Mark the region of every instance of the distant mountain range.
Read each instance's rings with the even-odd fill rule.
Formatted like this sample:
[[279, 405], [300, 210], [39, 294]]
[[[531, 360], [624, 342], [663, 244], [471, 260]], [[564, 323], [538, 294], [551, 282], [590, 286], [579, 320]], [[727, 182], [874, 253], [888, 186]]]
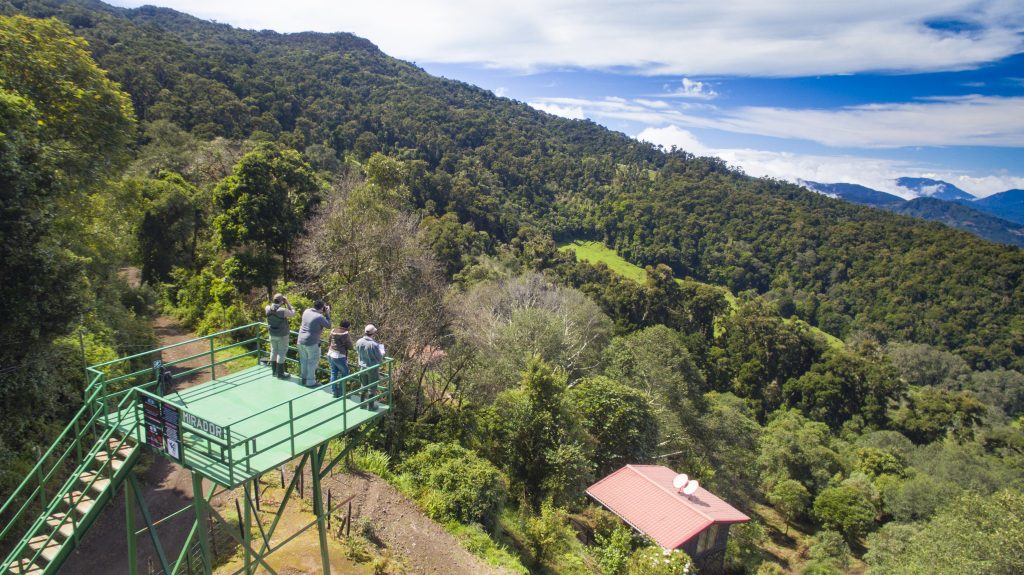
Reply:
[[801, 181], [802, 185], [817, 192], [854, 203], [875, 207], [921, 219], [940, 222], [952, 227], [966, 231], [988, 240], [1024, 248], [1024, 190], [1016, 189], [1003, 192], [979, 199], [947, 182], [925, 178], [907, 178], [896, 179], [897, 185], [918, 196], [909, 201], [899, 196], [855, 184], [845, 183], [825, 183]]
[[895, 180], [898, 186], [906, 189], [919, 197], [929, 197], [945, 201], [976, 200], [975, 196], [947, 182], [925, 178], [918, 178], [902, 177]]

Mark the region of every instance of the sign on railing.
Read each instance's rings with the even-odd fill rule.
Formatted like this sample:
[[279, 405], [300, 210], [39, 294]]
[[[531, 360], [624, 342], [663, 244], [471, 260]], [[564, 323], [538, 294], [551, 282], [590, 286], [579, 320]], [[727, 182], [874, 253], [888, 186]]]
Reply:
[[183, 445], [180, 438], [180, 410], [169, 404], [145, 395], [140, 395], [144, 415], [146, 444], [165, 453], [177, 462], [182, 463], [182, 451]]

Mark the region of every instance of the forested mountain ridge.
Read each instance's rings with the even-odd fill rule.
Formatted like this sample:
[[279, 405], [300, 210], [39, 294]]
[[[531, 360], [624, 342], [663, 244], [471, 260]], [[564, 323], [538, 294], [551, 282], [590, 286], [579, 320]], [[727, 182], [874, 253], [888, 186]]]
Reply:
[[[714, 159], [661, 151], [589, 123], [555, 118], [464, 84], [433, 78], [350, 35], [247, 33], [161, 9], [120, 10], [98, 3], [17, 2], [25, 12], [64, 20], [0, 16], [0, 182], [1, 287], [10, 306], [0, 362], [0, 482], [0, 500], [25, 477], [82, 399], [81, 365], [153, 348], [153, 313], [169, 314], [200, 334], [261, 320], [268, 295], [284, 291], [299, 310], [322, 298], [356, 326], [373, 322], [395, 361], [390, 413], [353, 456], [353, 464], [387, 479], [489, 562], [547, 575], [652, 575], [666, 571], [663, 553], [585, 497], [585, 486], [627, 463], [659, 463], [687, 473], [755, 519], [731, 528], [722, 567], [730, 574], [822, 573], [901, 573], [1022, 572], [1020, 471], [1024, 468], [1024, 373], [992, 366], [1018, 365], [1021, 339], [1019, 253], [938, 226], [859, 207], [776, 181], [749, 178]], [[626, 278], [603, 263], [579, 262], [555, 243], [585, 238], [645, 266]], [[845, 336], [827, 342], [797, 316]], [[126, 281], [123, 266], [139, 266], [142, 283]], [[375, 549], [375, 543], [354, 532], [346, 541]], [[149, 370], [145, 354], [130, 369]], [[574, 525], [594, 534], [585, 544]], [[0, 13], [18, 11], [0, 0]]]
[[561, 238], [588, 237], [603, 240], [638, 265], [667, 263], [677, 275], [723, 284], [734, 290], [783, 290], [794, 295], [802, 318], [838, 336], [864, 329], [889, 337], [937, 344], [962, 353], [976, 366], [1021, 365], [1024, 254], [953, 232], [825, 198], [794, 185], [742, 176], [719, 160], [658, 150], [588, 122], [559, 119], [462, 83], [434, 78], [412, 65], [385, 56], [370, 43], [348, 34], [283, 34], [245, 31], [201, 21], [163, 8], [117, 9], [102, 4], [21, 0], [7, 5], [29, 15], [62, 17], [87, 39], [97, 60], [132, 96], [138, 117], [144, 121], [169, 120], [200, 136], [246, 137], [262, 132], [305, 153], [318, 168], [334, 166], [346, 150], [365, 157], [378, 150], [423, 163], [410, 187], [416, 203], [438, 213], [449, 212], [504, 241], [526, 226]]

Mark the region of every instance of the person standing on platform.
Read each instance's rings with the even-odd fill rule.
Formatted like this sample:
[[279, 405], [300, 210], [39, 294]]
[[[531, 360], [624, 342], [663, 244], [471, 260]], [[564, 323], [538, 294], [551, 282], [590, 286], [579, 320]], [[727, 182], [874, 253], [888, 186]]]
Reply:
[[337, 380], [348, 376], [348, 351], [354, 349], [349, 332], [350, 322], [344, 319], [339, 326], [331, 330], [329, 339], [330, 343], [327, 355], [330, 366], [330, 377], [332, 384], [332, 392], [335, 398], [342, 396], [344, 384], [338, 384]]
[[[382, 363], [384, 358], [384, 346], [374, 339], [377, 329], [374, 325], [370, 324], [365, 327], [364, 334], [355, 344], [360, 370], [364, 372], [360, 379], [360, 386], [362, 390], [360, 394], [361, 401], [365, 401], [368, 395], [375, 398], [377, 391], [377, 386], [379, 379], [379, 370], [376, 366]], [[366, 408], [370, 410], [376, 410], [375, 399]]]
[[312, 308], [306, 309], [302, 316], [301, 326], [298, 335], [298, 344], [300, 364], [300, 373], [302, 384], [307, 387], [316, 387], [316, 370], [319, 364], [321, 348], [320, 340], [323, 329], [331, 329], [330, 308], [321, 300], [317, 300]]
[[283, 294], [278, 293], [273, 296], [271, 303], [265, 309], [269, 334], [270, 346], [270, 355], [269, 360], [274, 376], [280, 378], [289, 378], [286, 367], [290, 330], [289, 319], [294, 316], [296, 312]]

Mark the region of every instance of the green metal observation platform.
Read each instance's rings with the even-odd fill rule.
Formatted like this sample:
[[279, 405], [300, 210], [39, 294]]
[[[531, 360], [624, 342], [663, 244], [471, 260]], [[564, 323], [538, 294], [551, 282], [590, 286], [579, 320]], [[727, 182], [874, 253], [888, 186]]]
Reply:
[[[356, 391], [354, 399], [334, 398], [328, 385], [312, 389], [301, 386], [296, 376], [284, 381], [275, 377], [267, 366], [257, 365], [190, 388], [161, 396], [139, 389], [140, 400], [122, 412], [113, 413], [104, 418], [104, 422], [135, 438], [140, 444], [147, 444], [146, 409], [157, 405], [163, 415], [175, 411], [180, 421], [180, 440], [176, 455], [168, 451], [166, 432], [161, 434], [165, 445], [151, 446], [186, 467], [223, 486], [232, 487], [253, 479], [338, 436], [343, 435], [383, 415], [390, 408], [379, 400], [375, 410], [368, 409], [367, 401], [360, 401]], [[358, 376], [354, 373], [349, 379], [355, 381]]]
[[[104, 410], [101, 423], [154, 449], [185, 467], [225, 487], [237, 487], [336, 437], [342, 436], [386, 414], [391, 405], [391, 357], [379, 367], [360, 371], [353, 369], [348, 376], [315, 388], [304, 387], [295, 375], [283, 380], [274, 377], [270, 367], [259, 362], [266, 354], [263, 334], [217, 346], [216, 338], [263, 328], [263, 324], [251, 324], [199, 339], [210, 341], [209, 350], [164, 364], [166, 368], [205, 356], [205, 364], [171, 375], [173, 379], [210, 373], [208, 381], [177, 391], [168, 391], [161, 396], [161, 384], [153, 367], [107, 379], [102, 369], [125, 359], [89, 367], [90, 372], [104, 375], [98, 382], [107, 389], [96, 408]], [[247, 358], [255, 364], [217, 377], [215, 366], [240, 363]], [[118, 392], [109, 392], [110, 387], [143, 376], [148, 380]], [[334, 385], [349, 390], [336, 399], [331, 393]]]
[[[251, 490], [259, 490], [258, 477], [300, 457], [288, 493], [309, 463], [316, 522], [319, 531], [324, 572], [329, 573], [324, 517], [331, 510], [325, 509], [319, 483], [375, 423], [392, 410], [392, 357], [380, 365], [359, 371], [350, 365], [350, 375], [314, 388], [303, 387], [296, 376], [279, 380], [266, 363], [268, 341], [265, 324], [255, 323], [89, 367], [83, 406], [0, 509], [0, 574], [54, 574], [122, 484], [126, 489], [129, 553], [134, 554], [136, 537], [148, 529], [165, 574], [182, 573], [182, 565], [191, 565], [190, 549], [194, 538], [201, 549], [199, 572], [210, 574], [213, 566], [205, 520], [210, 517], [224, 521], [209, 502], [217, 490], [244, 489], [244, 522], [253, 518]], [[168, 562], [131, 469], [143, 448], [149, 448], [192, 471], [196, 522], [177, 561]], [[257, 565], [272, 573], [264, 558], [277, 549], [269, 544], [277, 521], [268, 530], [260, 529], [265, 544], [254, 546], [247, 529], [237, 539], [245, 552], [245, 573], [252, 573]], [[345, 449], [325, 462], [329, 440], [347, 436]], [[163, 362], [163, 354], [177, 348], [191, 349], [190, 355]], [[141, 510], [147, 528], [135, 532], [135, 509]], [[139, 572], [133, 556], [127, 572]], [[327, 370], [320, 367], [318, 380], [327, 379]], [[287, 359], [297, 371], [298, 361]]]

